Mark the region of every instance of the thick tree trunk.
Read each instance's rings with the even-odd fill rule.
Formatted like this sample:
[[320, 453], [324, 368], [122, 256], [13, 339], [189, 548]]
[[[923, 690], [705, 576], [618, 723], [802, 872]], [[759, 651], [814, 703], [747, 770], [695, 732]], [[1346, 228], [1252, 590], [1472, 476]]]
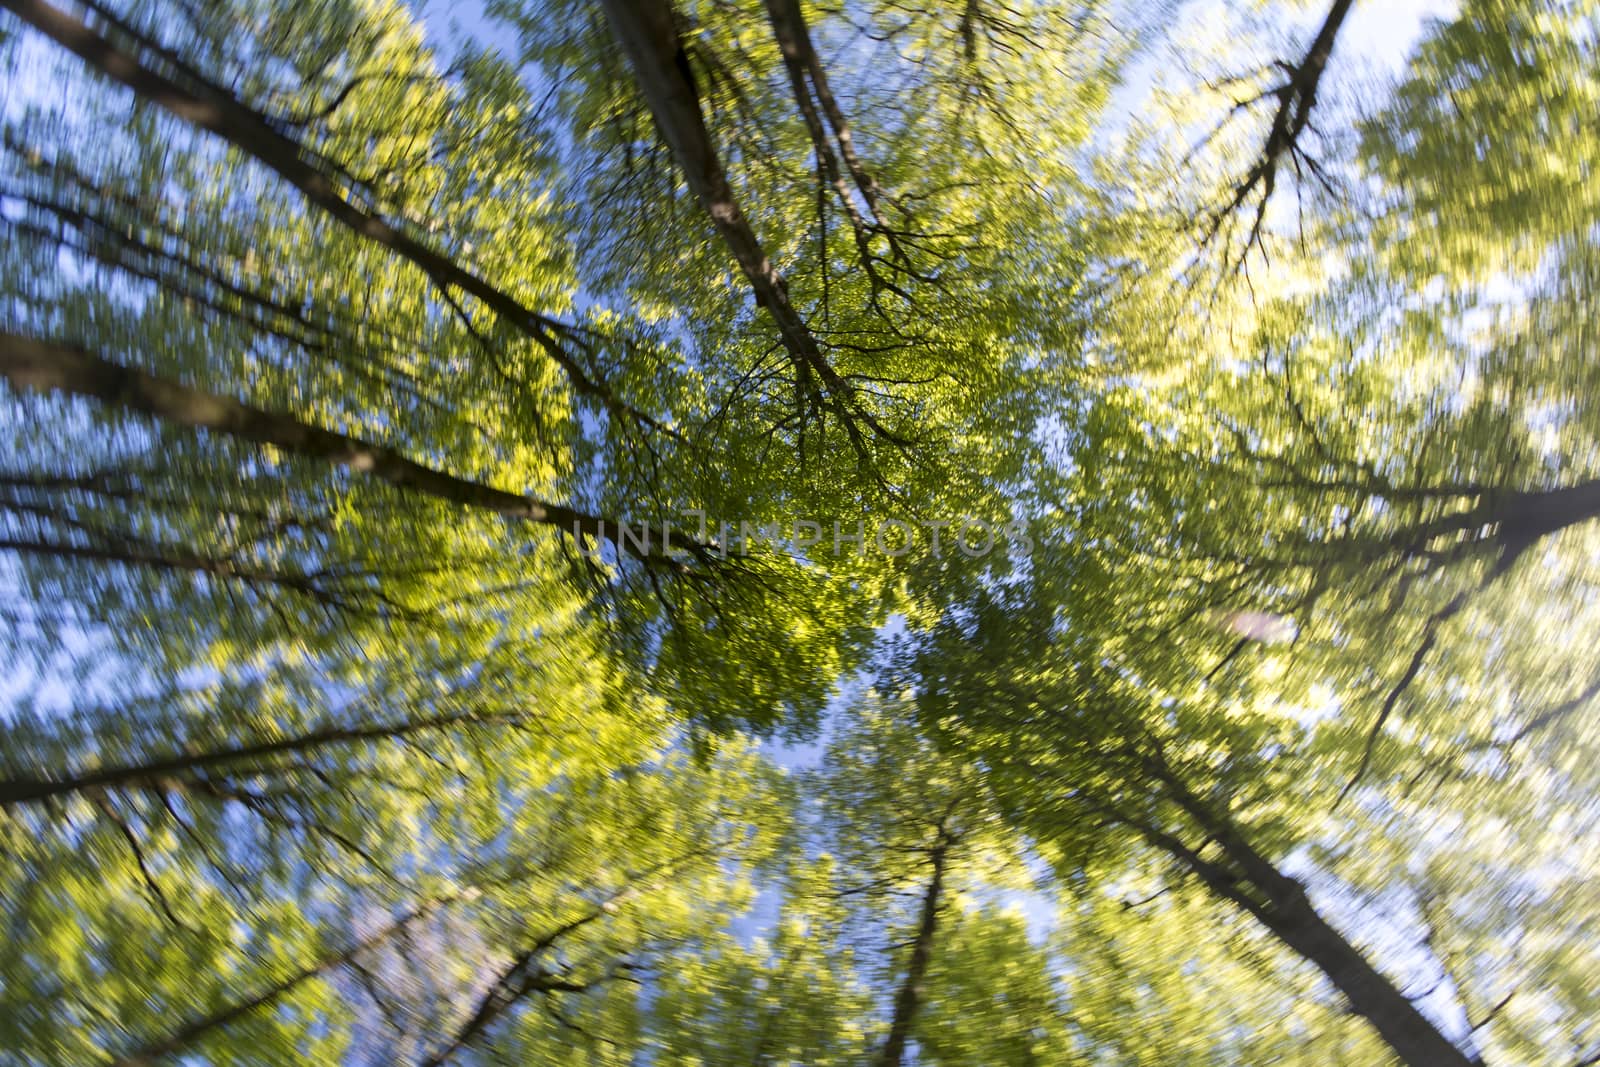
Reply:
[[1252, 845], [1232, 821], [1192, 792], [1161, 759], [1146, 759], [1143, 766], [1222, 851], [1228, 863], [1208, 861], [1174, 835], [1145, 820], [1112, 810], [1113, 815], [1139, 831], [1146, 840], [1174, 857], [1216, 894], [1237, 904], [1268, 928], [1279, 940], [1320, 969], [1348, 1001], [1352, 1011], [1367, 1019], [1401, 1060], [1412, 1067], [1477, 1067], [1479, 1062], [1462, 1051], [1423, 1016], [1394, 983], [1373, 967], [1366, 957], [1316, 911], [1299, 882], [1285, 874]]
[[1391, 981], [1376, 970], [1356, 948], [1318, 914], [1298, 886], [1291, 897], [1274, 899], [1269, 906], [1255, 912], [1258, 919], [1287, 945], [1317, 966], [1346, 998], [1354, 1011], [1368, 1020], [1403, 1062], [1416, 1067], [1468, 1067], [1477, 1063], [1440, 1032]]
[[[582, 535], [614, 543], [621, 552], [629, 547], [616, 521], [464, 479], [412, 461], [393, 449], [317, 427], [287, 415], [266, 412], [234, 400], [113, 363], [81, 349], [0, 331], [0, 376], [16, 387], [88, 397], [187, 427], [225, 433], [241, 439], [274, 446], [288, 452], [369, 474], [397, 487], [425, 494], [457, 505], [556, 528], [575, 539]], [[647, 563], [673, 563], [670, 557], [655, 549], [633, 553]]]
[[1496, 537], [1503, 546], [1503, 569], [1544, 538], [1569, 528], [1600, 518], [1600, 478], [1560, 489], [1512, 494], [1493, 503], [1489, 509], [1490, 521], [1497, 525]]
[[560, 365], [575, 389], [614, 410], [629, 410], [604, 385], [590, 378], [568, 353], [559, 339], [568, 326], [534, 311], [481, 276], [417, 240], [377, 214], [352, 202], [329, 177], [308, 160], [314, 153], [276, 129], [266, 117], [240, 102], [225, 88], [202, 81], [196, 72], [185, 69], [184, 80], [197, 83], [189, 87], [142, 63], [138, 55], [116, 45], [81, 19], [39, 0], [0, 0], [1, 6], [102, 73], [182, 119], [223, 138], [282, 177], [311, 201], [348, 229], [406, 258], [440, 286], [454, 286], [472, 295], [531, 338]]
[[1519, 494], [1512, 498], [1501, 520], [1513, 537], [1538, 538], [1600, 517], [1600, 478], [1565, 488], [1540, 492]]
[[932, 957], [933, 943], [941, 901], [949, 841], [942, 836], [929, 853], [932, 871], [922, 902], [918, 926], [905, 975], [896, 997], [888, 1035], [877, 1062], [878, 1067], [898, 1067], [902, 1064], [913, 1024], [922, 1004], [926, 973]]
[[1593, 479], [1570, 486], [1546, 490], [1500, 492], [1462, 488], [1430, 494], [1425, 489], [1415, 495], [1459, 500], [1477, 494], [1480, 498], [1473, 507], [1402, 528], [1379, 544], [1380, 549], [1419, 552], [1438, 539], [1465, 538], [1497, 545], [1501, 562], [1496, 573], [1503, 573], [1516, 559], [1546, 537], [1600, 518], [1600, 479]]
[[[1146, 839], [1175, 857], [1214, 892], [1247, 910], [1283, 943], [1317, 967], [1345, 997], [1352, 1011], [1366, 1019], [1400, 1059], [1411, 1067], [1478, 1067], [1481, 1062], [1467, 1055], [1439, 1031], [1390, 980], [1375, 969], [1357, 949], [1313, 908], [1300, 885], [1275, 870], [1271, 885], [1262, 885], [1254, 879], [1239, 879], [1225, 869], [1204, 860], [1173, 837], [1139, 826]], [[1224, 850], [1236, 864], [1242, 861], [1224, 846]]]

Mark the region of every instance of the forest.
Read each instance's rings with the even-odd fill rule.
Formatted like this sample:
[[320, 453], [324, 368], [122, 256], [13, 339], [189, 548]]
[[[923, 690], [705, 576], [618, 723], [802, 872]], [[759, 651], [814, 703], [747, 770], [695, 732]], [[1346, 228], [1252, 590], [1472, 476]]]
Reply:
[[1600, 1057], [1600, 0], [9, 0], [0, 7], [0, 1066], [1164, 1067], [1190, 1065], [1584, 1067]]

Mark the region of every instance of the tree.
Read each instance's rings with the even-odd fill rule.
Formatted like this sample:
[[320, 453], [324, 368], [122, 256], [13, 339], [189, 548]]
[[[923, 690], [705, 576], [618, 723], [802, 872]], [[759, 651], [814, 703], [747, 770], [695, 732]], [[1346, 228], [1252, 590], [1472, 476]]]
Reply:
[[1594, 537], [1600, 502], [1593, 352], [1597, 8], [1590, 2], [1471, 0], [1425, 27], [1393, 82], [1360, 79], [1363, 6], [731, 0], [495, 0], [472, 40], [400, 1], [3, 0], [0, 186], [0, 564], [5, 744], [0, 751], [0, 1062], [700, 1063], [1593, 1062], [1595, 774]]
[[1013, 593], [1014, 600], [976, 604], [966, 623], [945, 623], [910, 657], [910, 677], [917, 690], [921, 716], [951, 750], [983, 762], [1010, 818], [1037, 839], [1065, 877], [1135, 843], [1154, 852], [1220, 899], [1231, 903], [1320, 970], [1406, 1063], [1470, 1063], [1469, 1059], [1311, 903], [1305, 883], [1285, 872], [1276, 852], [1295, 842], [1296, 820], [1285, 816], [1282, 796], [1270, 787], [1286, 769], [1261, 755], [1285, 744], [1273, 735], [1289, 733], [1281, 721], [1233, 721], [1210, 714], [1205, 702], [1168, 696], [1149, 707], [1151, 680], [1120, 678], [1074, 647], [1076, 625], [1043, 583]]

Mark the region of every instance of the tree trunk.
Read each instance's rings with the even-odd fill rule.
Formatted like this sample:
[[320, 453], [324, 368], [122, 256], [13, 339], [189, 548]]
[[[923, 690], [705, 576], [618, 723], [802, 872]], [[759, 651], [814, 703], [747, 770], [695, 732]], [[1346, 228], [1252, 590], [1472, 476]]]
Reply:
[[1354, 1011], [1367, 1019], [1403, 1062], [1414, 1067], [1467, 1067], [1480, 1062], [1468, 1056], [1421, 1014], [1406, 996], [1320, 915], [1298, 887], [1291, 897], [1274, 899], [1268, 907], [1255, 911], [1256, 917], [1283, 942], [1318, 967], [1343, 994]]
[[[1483, 539], [1500, 545], [1503, 570], [1520, 555], [1544, 538], [1568, 528], [1600, 518], [1600, 478], [1557, 489], [1496, 493], [1484, 490], [1478, 504], [1472, 508], [1404, 527], [1384, 543], [1388, 546], [1406, 551], [1418, 551], [1436, 539], [1466, 535], [1470, 539]], [[1461, 497], [1469, 494], [1465, 490], [1438, 494], [1443, 497]], [[1485, 536], [1485, 528], [1493, 531]]]
[[1600, 478], [1564, 488], [1540, 492], [1515, 494], [1503, 505], [1495, 509], [1495, 517], [1500, 527], [1498, 535], [1505, 548], [1506, 557], [1513, 559], [1547, 536], [1600, 517]]
[[68, 774], [50, 778], [14, 777], [0, 780], [0, 807], [39, 801], [98, 788], [118, 788], [145, 785], [207, 769], [250, 763], [252, 772], [263, 769], [253, 762], [276, 756], [309, 752], [329, 746], [373, 740], [397, 739], [427, 730], [443, 729], [466, 722], [492, 718], [477, 711], [466, 711], [400, 723], [365, 726], [331, 727], [301, 735], [206, 752], [186, 753], [143, 763], [106, 766], [78, 774]]
[[182, 119], [219, 136], [272, 170], [349, 230], [404, 257], [441, 287], [453, 286], [469, 293], [535, 341], [559, 364], [575, 389], [614, 410], [629, 410], [604, 385], [590, 378], [566, 351], [559, 338], [570, 327], [534, 311], [481, 276], [421, 242], [373, 212], [353, 203], [328, 176], [307, 160], [315, 154], [274, 127], [267, 117], [243, 104], [226, 89], [202, 80], [197, 72], [185, 70], [185, 79], [197, 83], [189, 88], [144, 65], [138, 55], [117, 46], [79, 18], [39, 0], [0, 0], [2, 7], [109, 77]]
[[[266, 412], [234, 400], [110, 362], [81, 349], [0, 331], [0, 375], [14, 386], [87, 397], [192, 428], [218, 432], [372, 475], [399, 488], [419, 492], [457, 505], [556, 528], [577, 540], [581, 535], [614, 543], [620, 552], [629, 549], [616, 521], [460, 478], [414, 462], [393, 449], [314, 426], [290, 416]], [[636, 550], [632, 553], [646, 563], [673, 563], [663, 551]]]
[[670, 0], [601, 0], [612, 30], [630, 64], [661, 135], [674, 154], [689, 186], [753, 289], [757, 302], [773, 316], [803, 392], [811, 403], [826, 405], [836, 413], [859, 454], [866, 452], [858, 420], [882, 438], [895, 439], [873, 416], [854, 402], [854, 390], [827, 361], [818, 342], [791, 301], [786, 282], [766, 254], [750, 222], [740, 208], [707, 127], [688, 58], [677, 31]]
[[923, 985], [932, 954], [932, 944], [937, 926], [937, 915], [940, 906], [949, 842], [943, 835], [929, 854], [933, 870], [923, 898], [918, 927], [905, 976], [896, 997], [889, 1033], [877, 1062], [880, 1067], [900, 1067], [915, 1018], [921, 1006], [924, 990]]
[[883, 192], [857, 155], [849, 125], [833, 92], [824, 66], [812, 40], [799, 0], [766, 0], [770, 20], [786, 62], [797, 61], [809, 77], [811, 88], [821, 106], [854, 182], [876, 220], [881, 222], [879, 200]]
[[459, 897], [462, 893], [452, 893], [426, 902], [345, 950], [325, 956], [314, 963], [254, 995], [195, 1020], [123, 1057], [114, 1060], [110, 1067], [147, 1067], [183, 1049], [209, 1033], [229, 1025], [258, 1011], [305, 983], [348, 963], [362, 952], [380, 944], [408, 925], [437, 908]]
[[1281, 942], [1318, 967], [1345, 997], [1353, 1011], [1368, 1020], [1402, 1061], [1412, 1067], [1476, 1067], [1477, 1063], [1440, 1032], [1389, 979], [1375, 969], [1359, 951], [1314, 909], [1300, 882], [1286, 875], [1247, 841], [1235, 823], [1192, 792], [1160, 758], [1144, 759], [1144, 769], [1164, 785], [1172, 798], [1222, 850], [1230, 866], [1206, 860], [1174, 835], [1146, 820], [1107, 808], [1112, 814], [1138, 831], [1147, 841], [1176, 858], [1215, 893], [1239, 905], [1267, 927]]
[[736, 199], [705, 122], [697, 90], [668, 0], [601, 0], [611, 27], [630, 63], [662, 137], [673, 152], [690, 189], [708, 215], [755, 292], [759, 303], [775, 317], [787, 349], [798, 364], [814, 367], [821, 360], [818, 346], [789, 300], [786, 284], [767, 256]]
[[215, 558], [170, 545], [146, 546], [131, 544], [108, 544], [109, 537], [97, 531], [95, 544], [78, 544], [19, 538], [0, 538], [0, 550], [58, 559], [94, 561], [198, 575], [221, 580], [233, 580], [248, 585], [271, 585], [321, 599], [328, 599], [306, 575], [247, 566], [227, 557]]

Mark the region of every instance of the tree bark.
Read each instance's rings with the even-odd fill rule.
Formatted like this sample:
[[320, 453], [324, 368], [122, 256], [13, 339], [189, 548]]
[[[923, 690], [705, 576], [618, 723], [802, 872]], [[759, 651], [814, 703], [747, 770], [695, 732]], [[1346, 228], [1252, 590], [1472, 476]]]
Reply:
[[623, 48], [661, 134], [676, 157], [691, 192], [701, 204], [756, 293], [759, 302], [774, 316], [786, 346], [797, 363], [814, 368], [821, 361], [818, 347], [789, 299], [786, 283], [770, 261], [736, 199], [705, 122], [698, 93], [668, 0], [601, 0], [615, 36]]
[[362, 726], [337, 726], [289, 737], [203, 752], [179, 754], [139, 764], [110, 765], [79, 773], [49, 778], [14, 777], [0, 780], [0, 807], [41, 801], [97, 788], [119, 788], [149, 784], [203, 770], [256, 761], [282, 755], [303, 753], [341, 744], [401, 738], [424, 731], [441, 729], [487, 718], [511, 719], [515, 716], [494, 717], [475, 710], [441, 715], [407, 722]]
[[913, 1024], [922, 1004], [925, 977], [931, 959], [950, 841], [941, 833], [939, 841], [928, 853], [933, 869], [923, 898], [918, 925], [906, 973], [896, 996], [889, 1032], [877, 1063], [879, 1067], [898, 1067], [902, 1064]]
[[841, 206], [851, 224], [864, 258], [871, 256], [864, 243], [867, 239], [866, 224], [854, 201], [849, 187], [845, 182], [814, 97], [810, 80], [812, 47], [797, 0], [765, 0], [769, 23], [790, 79], [791, 91], [808, 131], [822, 176], [833, 186]]
[[252, 996], [185, 1024], [173, 1032], [113, 1061], [110, 1067], [147, 1067], [191, 1045], [197, 1040], [256, 1012], [303, 984], [351, 961], [362, 952], [380, 944], [411, 923], [462, 894], [454, 893], [425, 902], [405, 915], [345, 950], [325, 956], [301, 970]]
[[1207, 860], [1172, 834], [1148, 821], [1108, 807], [1107, 811], [1140, 833], [1151, 844], [1174, 857], [1214, 893], [1242, 907], [1296, 953], [1319, 968], [1348, 1001], [1352, 1011], [1366, 1019], [1402, 1061], [1412, 1067], [1480, 1067], [1480, 1060], [1470, 1057], [1440, 1032], [1389, 979], [1314, 909], [1300, 882], [1284, 874], [1249, 842], [1235, 824], [1196, 795], [1159, 758], [1144, 761], [1145, 769], [1168, 789], [1169, 795], [1221, 849], [1229, 865]]
[[740, 208], [707, 127], [687, 55], [679, 35], [670, 0], [600, 0], [612, 30], [630, 64], [659, 131], [676, 158], [690, 190], [702, 206], [755, 293], [756, 301], [772, 315], [795, 370], [800, 388], [809, 401], [835, 411], [858, 453], [866, 454], [858, 420], [883, 439], [897, 440], [876, 418], [855, 402], [855, 391], [827, 361], [818, 342], [791, 301], [786, 282], [766, 254], [750, 222]]
[[[15, 387], [87, 397], [195, 429], [218, 432], [371, 475], [401, 489], [415, 491], [457, 505], [556, 528], [576, 540], [582, 535], [615, 544], [619, 552], [631, 550], [617, 521], [457, 477], [414, 462], [393, 449], [311, 425], [290, 416], [263, 411], [240, 402], [105, 360], [79, 348], [0, 331], [0, 375]], [[645, 563], [677, 565], [671, 557], [658, 550], [641, 551], [635, 545], [631, 554]]]
[[1600, 517], [1600, 478], [1564, 488], [1534, 493], [1517, 494], [1503, 522], [1512, 537], [1538, 538]]
[[604, 404], [608, 409], [632, 411], [599, 382], [591, 379], [569, 354], [559, 338], [572, 327], [534, 311], [480, 275], [426, 245], [372, 211], [353, 203], [328, 176], [307, 160], [314, 153], [274, 127], [267, 117], [243, 104], [224, 87], [200, 80], [199, 74], [186, 68], [183, 77], [195, 84], [190, 88], [142, 63], [138, 55], [119, 47], [79, 18], [40, 0], [0, 0], [1, 6], [108, 77], [186, 121], [219, 136], [272, 170], [349, 230], [404, 257], [441, 287], [454, 286], [472, 295], [533, 340], [561, 367], [575, 390]]
[[507, 1010], [532, 993], [585, 992], [597, 985], [606, 975], [583, 983], [545, 969], [539, 963], [541, 955], [571, 934], [614, 913], [626, 901], [658, 886], [665, 876], [689, 860], [709, 856], [711, 849], [698, 847], [670, 857], [629, 878], [623, 885], [574, 918], [548, 931], [517, 954], [509, 966], [496, 978], [463, 1023], [450, 1034], [442, 1045], [421, 1062], [420, 1067], [440, 1067], [457, 1052], [474, 1041]]
[[1482, 1062], [1468, 1056], [1428, 1021], [1392, 982], [1376, 970], [1356, 948], [1318, 914], [1298, 886], [1291, 896], [1274, 898], [1269, 907], [1256, 912], [1257, 918], [1287, 945], [1317, 966], [1344, 995], [1353, 1010], [1367, 1019], [1404, 1063], [1417, 1067], [1465, 1067]]
[[795, 64], [791, 71], [800, 70], [809, 75], [811, 88], [827, 119], [854, 182], [876, 220], [882, 222], [879, 203], [883, 190], [867, 170], [856, 152], [850, 127], [833, 92], [824, 66], [812, 40], [799, 0], [766, 0], [769, 19], [787, 64]]
[[1438, 538], [1463, 534], [1472, 535], [1486, 527], [1493, 527], [1492, 539], [1500, 545], [1504, 556], [1513, 561], [1543, 538], [1600, 517], [1600, 478], [1557, 489], [1492, 493], [1472, 509], [1418, 524], [1390, 540], [1398, 546], [1415, 550]]

